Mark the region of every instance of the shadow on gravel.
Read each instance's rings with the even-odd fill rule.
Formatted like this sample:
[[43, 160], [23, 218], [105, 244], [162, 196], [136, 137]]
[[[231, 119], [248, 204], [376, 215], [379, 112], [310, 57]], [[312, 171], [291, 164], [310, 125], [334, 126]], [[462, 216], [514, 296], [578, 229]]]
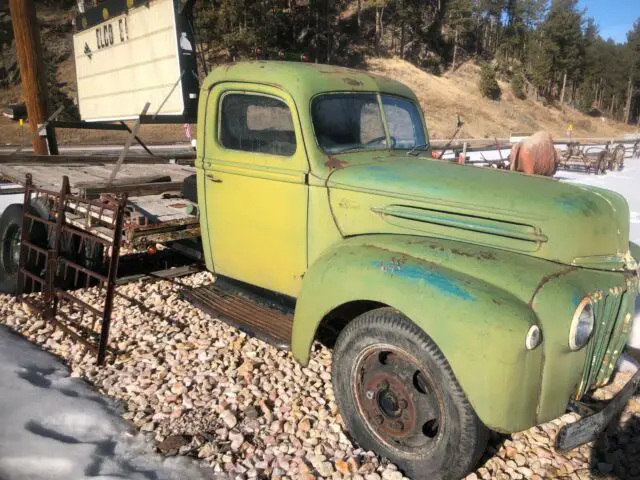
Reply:
[[640, 480], [640, 415], [634, 415], [621, 426], [619, 417], [613, 420], [610, 428], [597, 439], [592, 448], [591, 469], [593, 474], [596, 478], [601, 477], [613, 478], [623, 480]]
[[487, 461], [496, 456], [498, 452], [502, 447], [506, 440], [509, 440], [512, 436], [492, 431], [490, 434], [487, 447], [481, 458], [475, 467], [476, 470], [484, 466]]
[[171, 318], [166, 316], [161, 313], [152, 310], [153, 307], [149, 307], [141, 301], [126, 295], [117, 289], [116, 290], [116, 295], [122, 298], [126, 301], [129, 302], [130, 306], [134, 306], [138, 307], [141, 313], [145, 313], [156, 316], [158, 319], [166, 321], [175, 325], [180, 328], [185, 329], [189, 325], [176, 319]]

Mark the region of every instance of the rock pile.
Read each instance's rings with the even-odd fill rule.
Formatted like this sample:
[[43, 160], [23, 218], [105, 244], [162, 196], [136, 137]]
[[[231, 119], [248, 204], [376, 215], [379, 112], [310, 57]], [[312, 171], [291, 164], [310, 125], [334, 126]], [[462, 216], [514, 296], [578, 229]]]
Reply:
[[[110, 344], [120, 352], [113, 362], [101, 368], [94, 366], [95, 358], [74, 342], [32, 315], [13, 297], [0, 295], [0, 321], [67, 361], [73, 375], [85, 378], [101, 392], [122, 402], [124, 418], [152, 437], [160, 451], [168, 455], [187, 455], [198, 458], [217, 472], [237, 479], [260, 478], [347, 478], [371, 480], [401, 480], [403, 476], [396, 466], [358, 447], [347, 436], [335, 402], [331, 381], [331, 353], [326, 347], [315, 345], [310, 365], [302, 368], [289, 354], [246, 335], [206, 314], [180, 299], [181, 285], [167, 281], [132, 283], [117, 288]], [[584, 446], [566, 455], [557, 454], [552, 447], [555, 434], [561, 425], [578, 417], [570, 413], [554, 421], [511, 436], [494, 435], [481, 465], [468, 479], [615, 478], [640, 478], [640, 400], [636, 396], [620, 418], [617, 431], [603, 438], [594, 445]], [[205, 271], [179, 280], [186, 286], [197, 286], [212, 282], [212, 276]], [[598, 394], [607, 396], [620, 387], [628, 377], [619, 379]], [[88, 288], [83, 294], [85, 300], [97, 302], [96, 292]]]

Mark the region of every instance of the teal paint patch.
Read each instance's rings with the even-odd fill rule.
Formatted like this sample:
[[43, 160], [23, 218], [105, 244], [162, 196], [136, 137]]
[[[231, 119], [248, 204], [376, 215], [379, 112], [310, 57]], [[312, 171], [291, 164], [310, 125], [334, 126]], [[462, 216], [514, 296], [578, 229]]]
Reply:
[[473, 295], [458, 282], [447, 275], [439, 272], [430, 270], [420, 265], [414, 264], [407, 264], [400, 261], [396, 261], [392, 260], [388, 262], [373, 262], [375, 266], [391, 276], [395, 276], [407, 278], [414, 280], [421, 280], [436, 288], [446, 296], [458, 298], [467, 301], [476, 301], [475, 295]]
[[596, 201], [592, 198], [580, 192], [579, 194], [564, 194], [559, 197], [557, 201], [557, 205], [566, 212], [573, 213], [579, 213], [586, 216], [596, 215], [596, 214], [600, 213], [599, 207]]
[[[401, 172], [396, 172], [388, 167], [388, 163], [383, 163], [381, 164], [373, 164], [365, 166], [364, 175], [384, 185], [388, 185], [388, 183], [392, 181], [402, 183], [406, 182], [407, 176]], [[444, 191], [444, 185], [441, 183], [429, 182], [422, 185], [425, 192], [429, 191], [430, 192], [439, 193]], [[416, 176], [420, 174], [420, 170], [425, 167], [419, 163], [426, 161], [422, 159], [423, 160], [411, 158], [416, 163], [410, 167], [416, 170]]]

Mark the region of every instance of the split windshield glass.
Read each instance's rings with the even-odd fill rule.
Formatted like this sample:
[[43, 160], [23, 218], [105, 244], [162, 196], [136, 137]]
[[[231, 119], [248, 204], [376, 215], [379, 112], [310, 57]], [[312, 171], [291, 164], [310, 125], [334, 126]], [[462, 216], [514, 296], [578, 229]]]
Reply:
[[[318, 96], [312, 103], [312, 118], [317, 139], [320, 146], [326, 153], [338, 153], [346, 151], [382, 149], [409, 150], [427, 144], [420, 115], [417, 107], [412, 101], [390, 95], [380, 95], [381, 100], [379, 104], [377, 94], [361, 93], [339, 93]], [[384, 122], [380, 109], [381, 102], [388, 130], [389, 140], [385, 132]]]

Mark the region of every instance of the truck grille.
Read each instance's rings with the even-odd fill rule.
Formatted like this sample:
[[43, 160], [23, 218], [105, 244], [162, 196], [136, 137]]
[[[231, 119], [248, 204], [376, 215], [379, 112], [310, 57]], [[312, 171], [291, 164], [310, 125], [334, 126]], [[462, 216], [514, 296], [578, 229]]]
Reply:
[[603, 385], [608, 381], [615, 368], [616, 363], [625, 345], [630, 325], [631, 317], [627, 303], [629, 296], [626, 291], [621, 293], [605, 295], [594, 300], [595, 330], [592, 338], [587, 347], [585, 368], [577, 399], [593, 388]]

